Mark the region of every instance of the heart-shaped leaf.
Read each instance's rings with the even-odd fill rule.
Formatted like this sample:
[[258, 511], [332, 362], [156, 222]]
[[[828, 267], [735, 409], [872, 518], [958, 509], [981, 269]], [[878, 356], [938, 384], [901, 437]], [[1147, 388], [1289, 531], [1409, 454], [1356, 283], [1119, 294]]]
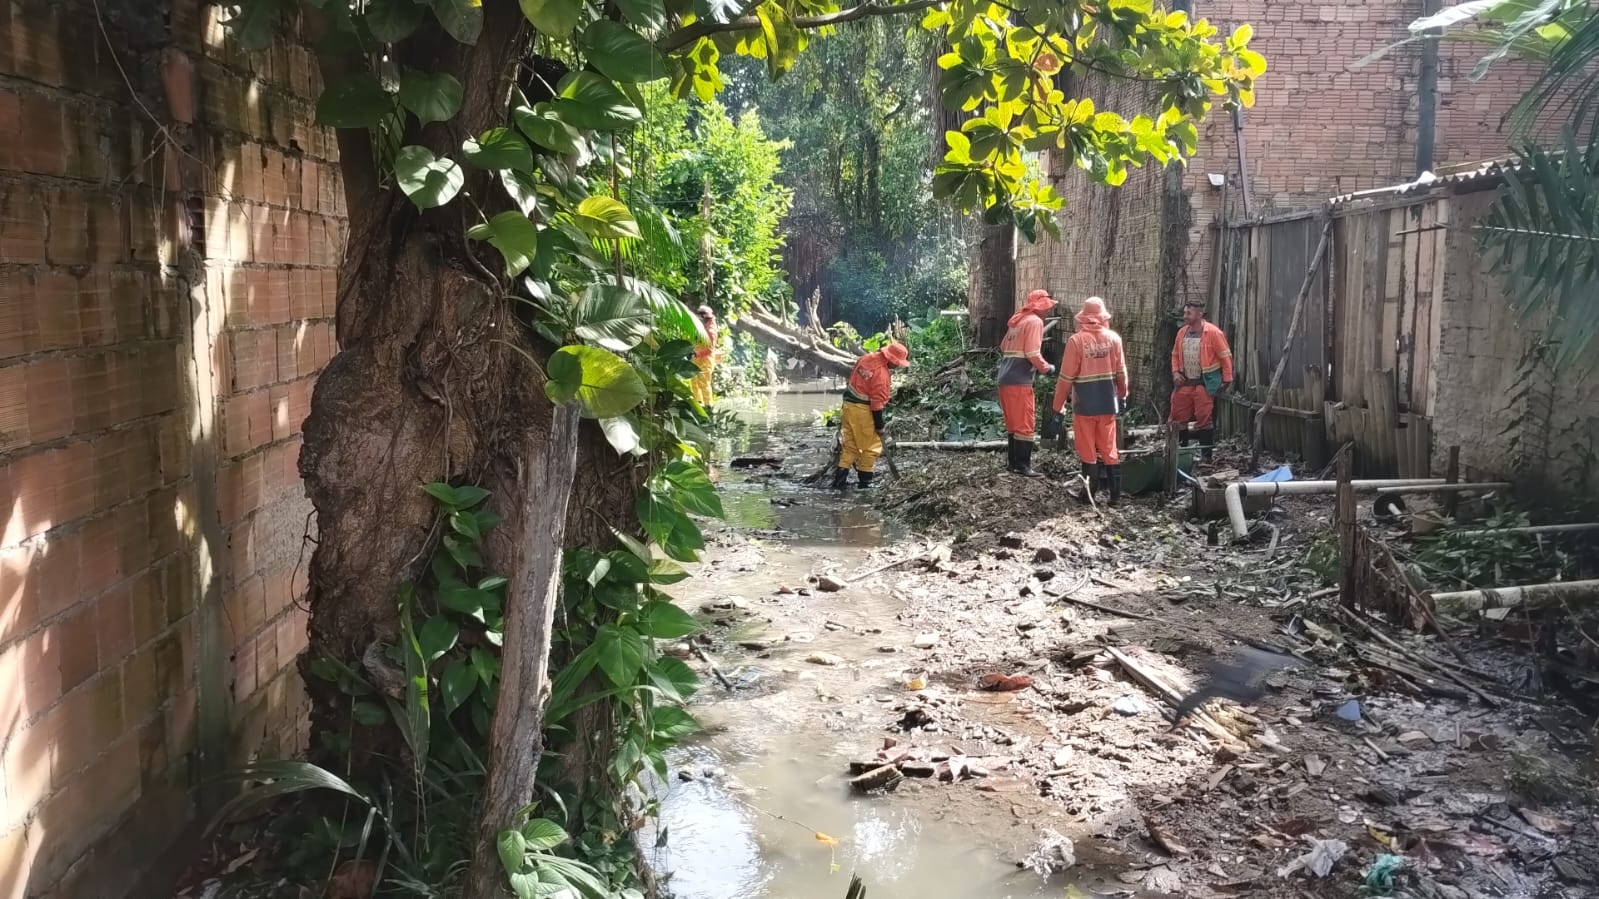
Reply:
[[666, 77], [666, 65], [664, 57], [646, 38], [627, 26], [610, 20], [602, 19], [592, 23], [583, 33], [582, 44], [590, 64], [607, 77], [620, 82], [646, 82]]
[[464, 183], [464, 172], [452, 159], [435, 159], [430, 149], [413, 145], [404, 147], [396, 154], [394, 165], [396, 180], [401, 189], [419, 209], [435, 208], [451, 201], [460, 191]]
[[561, 80], [557, 111], [562, 120], [573, 127], [586, 130], [613, 131], [628, 128], [642, 120], [642, 111], [610, 80], [595, 72], [585, 71], [570, 74]]
[[480, 0], [432, 0], [432, 8], [436, 17], [446, 32], [458, 42], [466, 44], [475, 44], [482, 31], [483, 23], [483, 13]]
[[618, 5], [627, 19], [640, 27], [649, 31], [656, 31], [665, 24], [665, 8], [663, 0], [618, 0]]
[[625, 360], [613, 353], [598, 347], [570, 345], [561, 348], [552, 355], [546, 367], [546, 393], [552, 401], [559, 403], [578, 401], [585, 416], [600, 419], [620, 417], [638, 406], [646, 397], [646, 389], [640, 376]]
[[398, 95], [401, 105], [415, 114], [422, 124], [450, 120], [459, 110], [463, 96], [463, 89], [459, 81], [448, 73], [429, 73], [408, 69], [401, 76]]
[[409, 36], [420, 24], [427, 11], [412, 0], [369, 0], [364, 20], [374, 39], [383, 43], [395, 43]]
[[570, 34], [577, 22], [583, 6], [582, 0], [520, 0], [520, 5], [524, 15], [538, 31], [551, 37], [563, 38]]
[[554, 105], [543, 101], [530, 108], [523, 106], [513, 110], [513, 118], [519, 130], [530, 140], [539, 146], [563, 155], [577, 155], [582, 145], [582, 136], [579, 131], [561, 120]]
[[531, 263], [537, 251], [538, 233], [536, 226], [523, 214], [517, 211], [506, 211], [496, 215], [489, 222], [477, 225], [468, 230], [467, 237], [477, 240], [486, 240], [498, 249], [505, 258], [507, 276], [514, 277], [526, 270]]
[[489, 170], [510, 169], [518, 171], [530, 172], [534, 170], [535, 164], [531, 149], [527, 143], [517, 132], [505, 127], [498, 127], [487, 130], [477, 138], [470, 138], [463, 143], [464, 158], [476, 167]]
[[627, 417], [603, 418], [599, 422], [606, 439], [619, 455], [641, 454], [640, 440], [634, 423]]

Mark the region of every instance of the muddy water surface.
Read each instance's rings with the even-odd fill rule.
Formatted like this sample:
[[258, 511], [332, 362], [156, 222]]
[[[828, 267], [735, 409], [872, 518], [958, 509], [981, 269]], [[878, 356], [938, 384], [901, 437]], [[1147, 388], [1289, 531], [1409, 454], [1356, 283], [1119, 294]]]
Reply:
[[[691, 610], [732, 597], [755, 613], [735, 631], [719, 630], [713, 657], [738, 690], [708, 684], [694, 710], [708, 732], [676, 755], [669, 781], [661, 785], [663, 843], [655, 858], [674, 899], [833, 899], [844, 895], [851, 872], [863, 877], [871, 899], [1025, 899], [1062, 896], [1064, 887], [1015, 866], [1036, 830], [1017, 821], [1032, 814], [1029, 800], [910, 780], [891, 796], [851, 797], [844, 780], [850, 760], [869, 758], [882, 744], [893, 703], [903, 701], [904, 652], [916, 636], [895, 619], [903, 600], [886, 580], [840, 594], [778, 594], [780, 587], [801, 587], [812, 572], [831, 571], [845, 576], [871, 568], [879, 548], [914, 542], [904, 528], [880, 517], [865, 498], [800, 487], [792, 480], [821, 466], [833, 437], [816, 423], [816, 413], [839, 402], [836, 395], [779, 394], [741, 411], [750, 428], [724, 448], [728, 456], [784, 456], [787, 476], [750, 475], [724, 468], [722, 489], [730, 523], [700, 572], [680, 589], [682, 603]], [[822, 666], [805, 661], [818, 652], [836, 657], [837, 664]], [[766, 644], [770, 649], [740, 649], [738, 643]]]

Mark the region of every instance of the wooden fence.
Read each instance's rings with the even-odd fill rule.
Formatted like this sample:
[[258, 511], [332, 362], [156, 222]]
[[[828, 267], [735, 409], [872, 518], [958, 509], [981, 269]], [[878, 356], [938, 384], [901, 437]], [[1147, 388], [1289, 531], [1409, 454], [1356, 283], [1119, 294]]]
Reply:
[[[1432, 362], [1438, 339], [1438, 309], [1442, 288], [1449, 197], [1406, 198], [1401, 195], [1378, 200], [1336, 203], [1319, 212], [1294, 214], [1217, 228], [1211, 290], [1212, 317], [1229, 335], [1238, 369], [1235, 393], [1218, 405], [1218, 427], [1226, 434], [1248, 434], [1255, 411], [1262, 405], [1271, 371], [1286, 353], [1285, 372], [1263, 427], [1264, 448], [1299, 458], [1315, 469], [1324, 465], [1339, 445], [1354, 443], [1361, 477], [1416, 477], [1430, 474], [1432, 450], [1430, 417], [1436, 396]], [[1333, 230], [1305, 299], [1300, 325], [1292, 341], [1287, 339], [1294, 308], [1327, 216], [1333, 217]]]

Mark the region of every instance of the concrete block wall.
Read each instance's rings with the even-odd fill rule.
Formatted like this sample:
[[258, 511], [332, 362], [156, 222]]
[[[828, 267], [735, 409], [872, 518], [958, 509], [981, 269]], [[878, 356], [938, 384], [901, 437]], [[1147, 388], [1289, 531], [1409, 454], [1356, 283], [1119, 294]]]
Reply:
[[306, 640], [297, 569], [309, 514], [295, 467], [313, 378], [334, 351], [332, 316], [344, 216], [332, 136], [308, 125], [318, 81], [308, 52], [292, 43], [248, 55], [224, 38], [219, 7], [188, 0], [166, 2], [14, 0], [0, 6], [0, 501], [0, 899], [127, 896], [158, 869], [196, 817], [198, 783], [251, 755], [296, 753], [306, 740], [305, 701], [293, 665]]
[[1508, 300], [1502, 276], [1490, 273], [1471, 228], [1485, 218], [1497, 192], [1489, 190], [1448, 198], [1450, 229], [1446, 238], [1446, 269], [1433, 371], [1437, 392], [1433, 425], [1436, 470], [1444, 470], [1449, 446], [1461, 446], [1463, 474], [1471, 478], [1508, 478], [1553, 491], [1557, 497], [1599, 496], [1599, 464], [1593, 447], [1599, 446], [1599, 392], [1594, 389], [1599, 373], [1592, 370], [1555, 374], [1547, 364], [1528, 364], [1545, 332], [1546, 320], [1521, 321]]
[[[1407, 35], [1407, 24], [1421, 14], [1422, 0], [1317, 0], [1298, 4], [1269, 0], [1194, 0], [1192, 16], [1209, 20], [1226, 34], [1245, 22], [1253, 26], [1252, 48], [1268, 57], [1268, 71], [1258, 84], [1256, 105], [1242, 114], [1253, 215], [1316, 208], [1329, 197], [1410, 180], [1415, 176], [1419, 51], [1410, 45], [1355, 70], [1350, 65]], [[1171, 221], [1149, 197], [1159, 194], [1159, 176], [1138, 172], [1121, 188], [1091, 187], [1082, 172], [1054, 162], [1050, 169], [1070, 203], [1062, 218], [1062, 240], [1018, 247], [1018, 294], [1040, 276], [1092, 286], [1131, 288], [1135, 314], [1117, 323], [1130, 348], [1154, 342], [1138, 329], [1159, 326], [1159, 316], [1142, 314], [1147, 303], [1153, 312], [1175, 312], [1186, 299], [1209, 297], [1215, 222], [1221, 217], [1223, 193], [1210, 187], [1207, 174], [1227, 174], [1229, 218], [1242, 219], [1237, 144], [1231, 116], [1218, 105], [1200, 130], [1200, 148], [1182, 175], [1189, 206], [1177, 277], [1162, 281], [1150, 272], [1159, 270], [1159, 256], [1144, 254]], [[1438, 167], [1506, 156], [1509, 138], [1498, 130], [1499, 119], [1530, 81], [1530, 71], [1516, 63], [1501, 64], [1483, 82], [1468, 81], [1479, 47], [1449, 43], [1440, 52], [1436, 143]], [[1129, 114], [1137, 111], [1130, 88], [1085, 78], [1073, 93], [1094, 97], [1097, 106]], [[1115, 260], [1081, 255], [1086, 248], [1115, 248]], [[1116, 202], [1099, 194], [1122, 194], [1116, 216], [1103, 214]], [[1142, 357], [1129, 360], [1134, 367], [1159, 363]], [[1096, 280], [1094, 267], [1118, 270]], [[1164, 282], [1163, 296], [1147, 293]]]

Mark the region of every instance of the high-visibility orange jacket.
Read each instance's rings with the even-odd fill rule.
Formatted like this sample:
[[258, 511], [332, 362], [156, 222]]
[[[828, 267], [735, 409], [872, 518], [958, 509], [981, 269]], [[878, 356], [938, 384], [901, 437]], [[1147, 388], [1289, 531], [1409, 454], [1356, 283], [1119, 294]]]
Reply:
[[1067, 340], [1051, 407], [1054, 412], [1060, 412], [1071, 394], [1075, 390], [1074, 406], [1076, 414], [1087, 416], [1118, 414], [1118, 401], [1128, 397], [1128, 381], [1122, 339], [1097, 317], [1078, 315], [1078, 331]]
[[1008, 320], [1008, 329], [999, 346], [1002, 356], [997, 372], [997, 383], [1002, 386], [1032, 384], [1034, 373], [1048, 373], [1050, 369], [1042, 354], [1043, 315], [1055, 305], [1055, 300], [1042, 291], [1036, 291], [1025, 306]]
[[718, 341], [718, 328], [714, 322], [703, 323], [707, 338], [705, 343], [696, 346], [694, 354], [696, 359], [706, 359], [711, 358], [716, 349]]
[[[1219, 327], [1208, 321], [1201, 321], [1200, 356], [1201, 377], [1208, 391], [1214, 393], [1222, 383], [1230, 383], [1234, 377], [1233, 357], [1224, 334]], [[1185, 325], [1179, 331], [1172, 350], [1171, 369], [1174, 376], [1181, 376], [1184, 370], [1183, 349], [1184, 339], [1191, 329]]]
[[846, 400], [868, 404], [872, 412], [880, 412], [886, 407], [891, 395], [891, 367], [881, 350], [862, 355], [855, 365], [850, 376]]

